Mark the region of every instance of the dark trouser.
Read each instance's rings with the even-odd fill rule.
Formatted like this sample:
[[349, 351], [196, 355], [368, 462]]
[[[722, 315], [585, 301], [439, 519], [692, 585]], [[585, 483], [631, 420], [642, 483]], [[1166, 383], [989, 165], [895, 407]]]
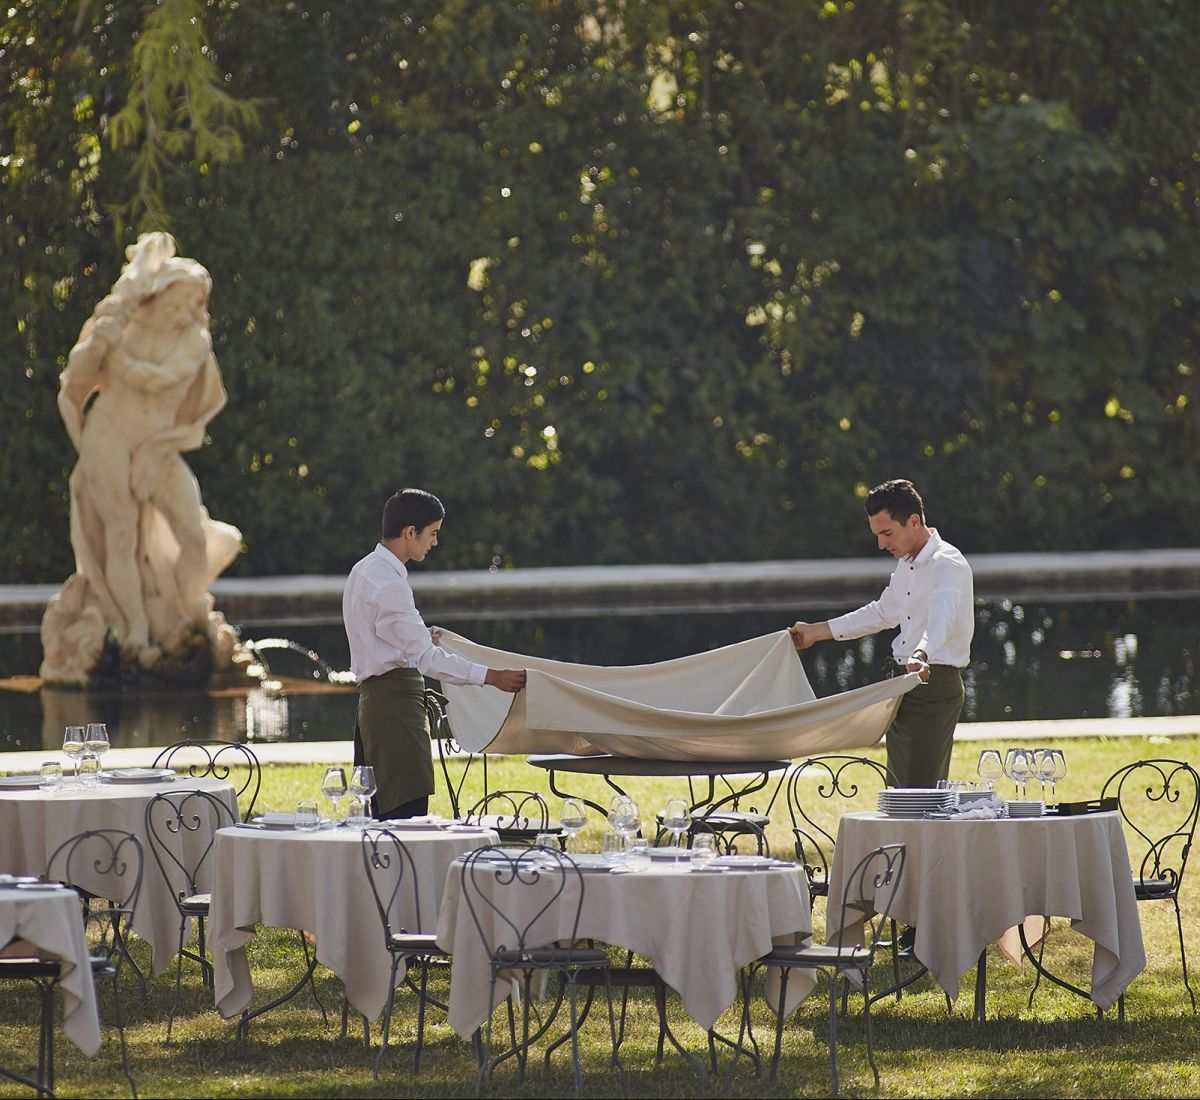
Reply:
[[886, 735], [887, 763], [900, 787], [934, 788], [938, 780], [948, 778], [955, 728], [965, 700], [965, 694], [960, 670], [952, 665], [932, 665], [930, 681], [913, 689], [903, 696], [896, 716]]
[[429, 796], [423, 796], [409, 801], [390, 811], [377, 812], [375, 816], [381, 820], [392, 820], [426, 816], [428, 812]]

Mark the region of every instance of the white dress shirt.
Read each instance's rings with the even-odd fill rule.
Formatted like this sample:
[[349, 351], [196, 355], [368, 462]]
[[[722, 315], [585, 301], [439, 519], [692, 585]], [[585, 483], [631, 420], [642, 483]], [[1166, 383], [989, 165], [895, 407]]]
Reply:
[[948, 665], [964, 668], [968, 665], [974, 628], [973, 579], [969, 564], [957, 548], [940, 538], [935, 528], [929, 528], [930, 539], [913, 560], [900, 560], [880, 598], [854, 611], [830, 620], [828, 624], [835, 639], [845, 641], [899, 626], [900, 630], [893, 641], [892, 652], [897, 659], [907, 660], [917, 649], [926, 653], [929, 664]]
[[415, 668], [425, 675], [454, 684], [483, 685], [488, 668], [447, 652], [435, 645], [417, 608], [405, 565], [381, 543], [355, 565], [348, 576], [343, 595], [343, 619], [349, 643], [351, 671], [360, 682], [396, 668]]

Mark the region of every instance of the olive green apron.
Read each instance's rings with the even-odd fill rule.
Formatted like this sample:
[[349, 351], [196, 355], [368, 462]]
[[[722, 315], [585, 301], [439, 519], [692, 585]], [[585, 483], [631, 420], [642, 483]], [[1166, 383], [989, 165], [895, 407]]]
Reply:
[[367, 679], [360, 684], [357, 714], [356, 740], [361, 739], [365, 763], [373, 765], [377, 784], [376, 805], [383, 812], [390, 811], [414, 799], [431, 795], [434, 791], [434, 776], [431, 743], [424, 703], [425, 682], [421, 672], [411, 668], [397, 668]]

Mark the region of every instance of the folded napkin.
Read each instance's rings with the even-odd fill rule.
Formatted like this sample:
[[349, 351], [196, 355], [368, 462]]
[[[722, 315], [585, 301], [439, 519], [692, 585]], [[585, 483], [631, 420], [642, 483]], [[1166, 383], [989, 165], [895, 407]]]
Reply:
[[296, 814], [293, 812], [287, 812], [269, 811], [260, 815], [257, 820], [264, 824], [272, 825], [291, 824], [295, 822]]
[[989, 820], [1001, 818], [1007, 816], [1006, 806], [1003, 800], [998, 798], [993, 798], [986, 800], [975, 800], [962, 808], [952, 807], [949, 812], [950, 816], [955, 820]]

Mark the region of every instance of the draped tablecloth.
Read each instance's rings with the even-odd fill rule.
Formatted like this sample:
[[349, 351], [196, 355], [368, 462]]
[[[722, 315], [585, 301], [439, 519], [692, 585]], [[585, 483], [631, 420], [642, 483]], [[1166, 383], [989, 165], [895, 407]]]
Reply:
[[[178, 943], [179, 916], [171, 890], [150, 850], [144, 819], [146, 805], [158, 794], [184, 794], [190, 790], [205, 790], [224, 801], [236, 819], [238, 814], [235, 787], [225, 780], [181, 778], [169, 782], [105, 783], [90, 789], [62, 789], [50, 795], [38, 789], [0, 791], [0, 868], [12, 873], [44, 875], [51, 855], [65, 841], [86, 830], [119, 829], [131, 832], [143, 845], [143, 873], [141, 893], [131, 925], [132, 931], [152, 945], [152, 972], [159, 973], [174, 960]], [[131, 884], [123, 881], [114, 886], [108, 876], [81, 865], [75, 868], [78, 886], [101, 898], [123, 897]], [[177, 856], [186, 859], [198, 854], [211, 842], [212, 833], [203, 827], [194, 831], [183, 830], [166, 838]], [[200, 890], [211, 889], [211, 858], [202, 869]]]
[[[216, 1007], [228, 1019], [249, 1008], [254, 990], [246, 952], [258, 925], [305, 930], [316, 937], [316, 959], [342, 979], [348, 999], [361, 1014], [374, 1019], [387, 1004], [391, 959], [384, 943], [383, 929], [361, 853], [361, 832], [347, 826], [310, 833], [235, 827], [217, 831], [214, 855], [216, 883], [208, 928], [213, 953]], [[418, 879], [421, 913], [415, 913], [409, 884], [402, 884], [392, 913], [394, 928], [404, 927], [409, 932], [433, 932], [448, 866], [457, 855], [499, 840], [495, 831], [451, 832], [435, 829], [405, 829], [400, 821], [378, 823], [389, 827], [408, 848]]]
[[528, 673], [526, 689], [514, 696], [489, 687], [443, 685], [451, 725], [458, 743], [468, 751], [519, 754], [565, 753], [579, 755], [606, 753], [618, 757], [719, 760], [791, 758], [876, 744], [890, 725], [902, 695], [920, 685], [915, 672], [821, 699], [815, 698], [789, 632], [784, 631], [678, 659], [637, 666], [595, 666], [548, 660], [481, 646], [448, 630], [437, 631], [441, 648], [490, 667], [524, 668]]
[[61, 964], [61, 976], [58, 984], [63, 1002], [63, 1032], [86, 1056], [95, 1054], [102, 1043], [93, 981], [79, 895], [73, 890], [47, 886], [35, 889], [0, 887], [0, 948], [15, 938], [30, 944], [38, 956], [58, 959]]
[[842, 928], [835, 927], [847, 875], [861, 857], [880, 844], [905, 843], [907, 861], [891, 910], [893, 918], [916, 927], [915, 954], [951, 998], [957, 997], [960, 977], [975, 965], [982, 951], [1031, 916], [1069, 917], [1074, 930], [1094, 941], [1090, 998], [1100, 1009], [1108, 1009], [1144, 967], [1146, 960], [1124, 835], [1117, 813], [969, 821], [889, 818], [877, 813], [851, 813], [841, 817], [829, 885], [829, 939], [861, 940], [863, 908], [874, 912], [872, 897], [850, 898], [860, 909], [848, 911]]
[[[584, 903], [576, 935], [629, 949], [647, 959], [663, 980], [680, 994], [684, 1010], [700, 1027], [710, 1028], [738, 995], [737, 972], [779, 943], [793, 943], [811, 933], [811, 911], [806, 877], [798, 865], [778, 866], [772, 869], [705, 873], [689, 872], [687, 864], [656, 863], [649, 870], [632, 873], [584, 873]], [[487, 1019], [490, 970], [487, 952], [462, 891], [462, 866], [456, 864], [447, 879], [437, 930], [438, 944], [452, 954], [449, 1019], [456, 1032], [467, 1038]], [[503, 886], [481, 865], [475, 878], [520, 926], [531, 920], [554, 888], [549, 875], [541, 888]], [[543, 944], [570, 937], [578, 898], [578, 882], [568, 877], [566, 889], [531, 930], [529, 944]], [[479, 914], [493, 943], [512, 938], [505, 924], [486, 912]], [[503, 982], [497, 984], [497, 1004], [509, 991]]]

